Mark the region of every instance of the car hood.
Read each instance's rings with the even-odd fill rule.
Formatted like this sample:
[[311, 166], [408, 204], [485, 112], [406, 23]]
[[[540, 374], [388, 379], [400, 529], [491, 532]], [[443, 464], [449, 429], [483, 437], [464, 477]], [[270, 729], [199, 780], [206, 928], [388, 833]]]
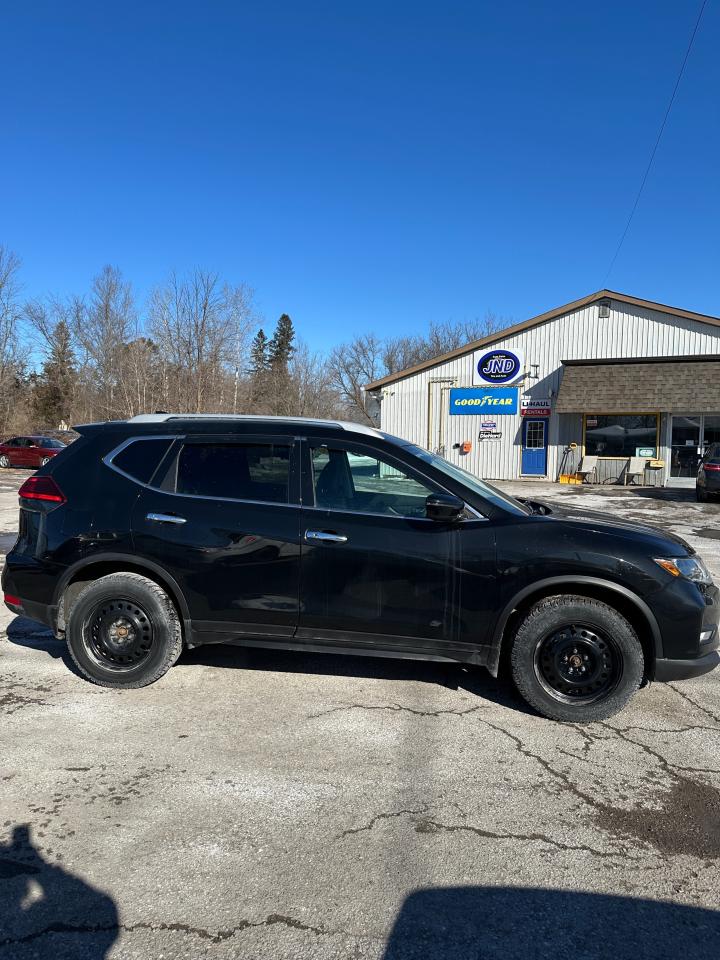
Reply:
[[[643, 540], [656, 551], [663, 548], [668, 555], [694, 555], [695, 549], [678, 535], [662, 527], [618, 519], [609, 520], [607, 515], [597, 511], [585, 510], [580, 507], [568, 507], [534, 500], [526, 504], [532, 507], [538, 505], [549, 511], [544, 517], [549, 520], [566, 524], [572, 524], [574, 527], [601, 534], [618, 536], [637, 541]], [[679, 553], [678, 547], [682, 548]]]

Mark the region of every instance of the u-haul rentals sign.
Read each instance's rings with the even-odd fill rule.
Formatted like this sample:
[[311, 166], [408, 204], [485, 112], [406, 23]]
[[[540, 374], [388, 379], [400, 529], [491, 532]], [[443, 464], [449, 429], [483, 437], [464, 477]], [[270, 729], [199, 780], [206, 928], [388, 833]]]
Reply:
[[492, 417], [518, 414], [518, 388], [451, 388], [450, 393], [450, 415], [470, 415], [479, 414], [484, 416], [491, 415]]
[[552, 403], [551, 398], [523, 398], [521, 401], [521, 409], [520, 411], [522, 416], [534, 416], [541, 417], [551, 415]]

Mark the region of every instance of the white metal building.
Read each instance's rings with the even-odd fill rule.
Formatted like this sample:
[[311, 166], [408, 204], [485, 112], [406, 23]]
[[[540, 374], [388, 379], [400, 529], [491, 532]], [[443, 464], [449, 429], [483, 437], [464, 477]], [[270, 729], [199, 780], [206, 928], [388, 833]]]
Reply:
[[371, 408], [378, 409], [381, 428], [443, 455], [487, 479], [553, 478], [576, 471], [583, 456], [596, 457], [596, 480], [603, 482], [626, 478], [631, 458], [642, 459], [641, 483], [693, 485], [699, 458], [709, 442], [720, 441], [720, 319], [606, 290], [602, 290], [415, 366], [382, 378], [366, 387]]

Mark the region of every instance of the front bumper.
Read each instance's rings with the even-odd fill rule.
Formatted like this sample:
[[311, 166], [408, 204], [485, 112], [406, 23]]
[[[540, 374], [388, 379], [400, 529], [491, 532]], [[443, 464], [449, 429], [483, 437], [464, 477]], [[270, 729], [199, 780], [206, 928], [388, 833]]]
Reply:
[[661, 682], [689, 679], [703, 675], [710, 672], [720, 665], [720, 650], [714, 649], [696, 659], [685, 660], [657, 658], [655, 666], [654, 679]]

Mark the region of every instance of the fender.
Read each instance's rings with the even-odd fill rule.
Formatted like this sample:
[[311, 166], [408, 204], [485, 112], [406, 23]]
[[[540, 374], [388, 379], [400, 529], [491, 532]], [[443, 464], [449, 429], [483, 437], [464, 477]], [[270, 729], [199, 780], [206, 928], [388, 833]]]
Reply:
[[177, 599], [183, 621], [185, 642], [188, 647], [193, 646], [190, 614], [185, 597], [179, 585], [172, 575], [159, 565], [138, 555], [125, 553], [103, 552], [86, 557], [67, 568], [60, 580], [54, 594], [54, 607], [58, 608], [67, 587], [76, 574], [85, 568], [100, 563], [116, 563], [138, 569], [143, 569], [168, 585]]
[[662, 642], [660, 630], [654, 615], [646, 603], [632, 590], [613, 581], [589, 576], [579, 576], [569, 579], [566, 575], [536, 581], [519, 591], [503, 609], [496, 623], [486, 665], [492, 676], [497, 676], [498, 672], [503, 636], [507, 622], [513, 610], [532, 594], [550, 588], [561, 587], [567, 590], [580, 586], [594, 586], [615, 592], [631, 602], [644, 617], [649, 625], [652, 634], [656, 659], [662, 658]]

